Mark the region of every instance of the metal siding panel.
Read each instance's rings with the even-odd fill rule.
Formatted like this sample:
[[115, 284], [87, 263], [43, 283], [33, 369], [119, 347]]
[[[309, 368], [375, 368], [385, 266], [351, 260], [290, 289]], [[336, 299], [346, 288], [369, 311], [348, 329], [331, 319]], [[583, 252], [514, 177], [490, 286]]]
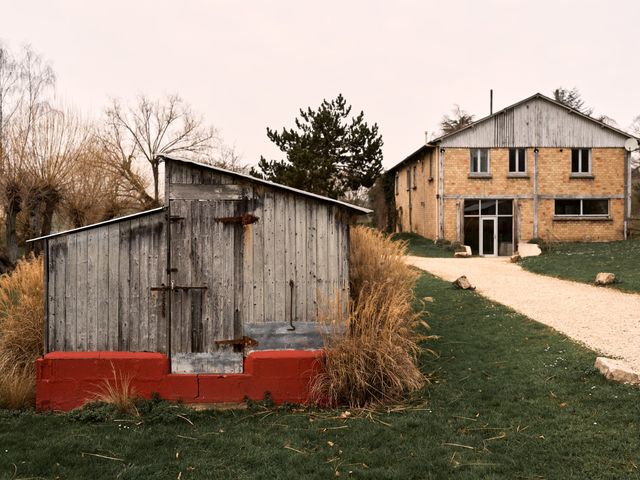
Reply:
[[624, 146], [625, 137], [594, 122], [564, 108], [539, 98], [509, 109], [498, 112], [493, 116], [463, 131], [458, 134], [442, 140], [440, 147], [484, 147], [488, 148], [511, 147], [566, 147], [620, 148]]

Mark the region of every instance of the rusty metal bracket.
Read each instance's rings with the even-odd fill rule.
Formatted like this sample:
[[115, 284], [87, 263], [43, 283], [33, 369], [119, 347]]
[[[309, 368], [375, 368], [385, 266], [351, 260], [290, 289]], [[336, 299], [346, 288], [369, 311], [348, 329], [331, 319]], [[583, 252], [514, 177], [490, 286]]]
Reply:
[[256, 216], [251, 214], [246, 214], [242, 215], [229, 217], [220, 217], [214, 218], [215, 221], [220, 222], [224, 224], [233, 224], [248, 225], [257, 222], [260, 218]]
[[214, 342], [217, 345], [227, 345], [240, 346], [245, 348], [257, 346], [259, 343], [258, 341], [252, 338], [247, 336], [243, 336], [243, 337], [235, 339], [223, 340], [218, 340]]

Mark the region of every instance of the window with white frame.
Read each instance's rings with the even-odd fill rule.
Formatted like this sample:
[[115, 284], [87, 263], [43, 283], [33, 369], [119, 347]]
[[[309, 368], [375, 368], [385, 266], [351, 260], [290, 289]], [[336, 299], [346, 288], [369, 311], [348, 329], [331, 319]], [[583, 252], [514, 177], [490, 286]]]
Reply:
[[522, 148], [510, 148], [509, 151], [509, 173], [514, 174], [525, 174], [527, 170], [526, 167], [526, 149]]
[[608, 199], [555, 199], [555, 216], [560, 217], [609, 217], [609, 203]]
[[571, 150], [571, 173], [575, 175], [586, 175], [591, 174], [591, 150], [587, 148], [576, 148]]
[[413, 168], [413, 188], [416, 189], [418, 184], [417, 175], [417, 165], [414, 165]]
[[471, 175], [489, 175], [490, 171], [489, 156], [489, 150], [485, 148], [475, 148], [470, 150], [470, 171]]

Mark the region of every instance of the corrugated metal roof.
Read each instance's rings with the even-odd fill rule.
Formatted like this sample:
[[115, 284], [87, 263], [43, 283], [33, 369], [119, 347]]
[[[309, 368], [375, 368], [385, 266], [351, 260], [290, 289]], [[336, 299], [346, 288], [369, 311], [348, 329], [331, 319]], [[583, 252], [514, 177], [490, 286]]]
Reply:
[[162, 155], [161, 158], [195, 165], [204, 168], [244, 179], [251, 182], [263, 184], [272, 187], [285, 190], [319, 200], [335, 204], [354, 211], [360, 214], [367, 214], [372, 212], [373, 210], [357, 206], [328, 197], [316, 194], [277, 183], [272, 182], [245, 174], [202, 163], [166, 155]]
[[162, 211], [167, 207], [159, 207], [152, 209], [124, 216], [114, 218], [109, 220], [76, 228], [54, 233], [47, 235], [27, 240], [27, 243], [47, 239], [58, 236], [77, 232], [102, 226], [122, 221], [139, 217]]

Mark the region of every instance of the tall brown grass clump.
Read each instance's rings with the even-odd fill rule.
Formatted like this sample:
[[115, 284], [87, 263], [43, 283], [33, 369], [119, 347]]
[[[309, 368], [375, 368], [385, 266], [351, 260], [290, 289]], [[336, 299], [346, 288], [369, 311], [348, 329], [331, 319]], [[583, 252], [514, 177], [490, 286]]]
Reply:
[[13, 272], [0, 276], [0, 407], [17, 409], [33, 406], [35, 398], [35, 361], [43, 352], [43, 319], [44, 315], [43, 288], [43, 257], [31, 257], [20, 260]]
[[418, 343], [424, 337], [418, 334], [415, 329], [420, 322], [420, 314], [413, 310], [413, 290], [418, 274], [402, 261], [407, 245], [401, 242], [394, 242], [378, 231], [363, 227], [353, 227], [350, 236], [350, 275], [351, 296], [346, 318], [341, 318], [339, 307], [328, 308], [321, 319], [323, 323], [332, 325], [330, 331], [337, 332], [327, 336], [325, 340], [325, 363], [323, 371], [314, 380], [311, 393], [318, 401], [357, 407], [401, 401], [408, 394], [421, 388], [426, 380], [417, 365]]

